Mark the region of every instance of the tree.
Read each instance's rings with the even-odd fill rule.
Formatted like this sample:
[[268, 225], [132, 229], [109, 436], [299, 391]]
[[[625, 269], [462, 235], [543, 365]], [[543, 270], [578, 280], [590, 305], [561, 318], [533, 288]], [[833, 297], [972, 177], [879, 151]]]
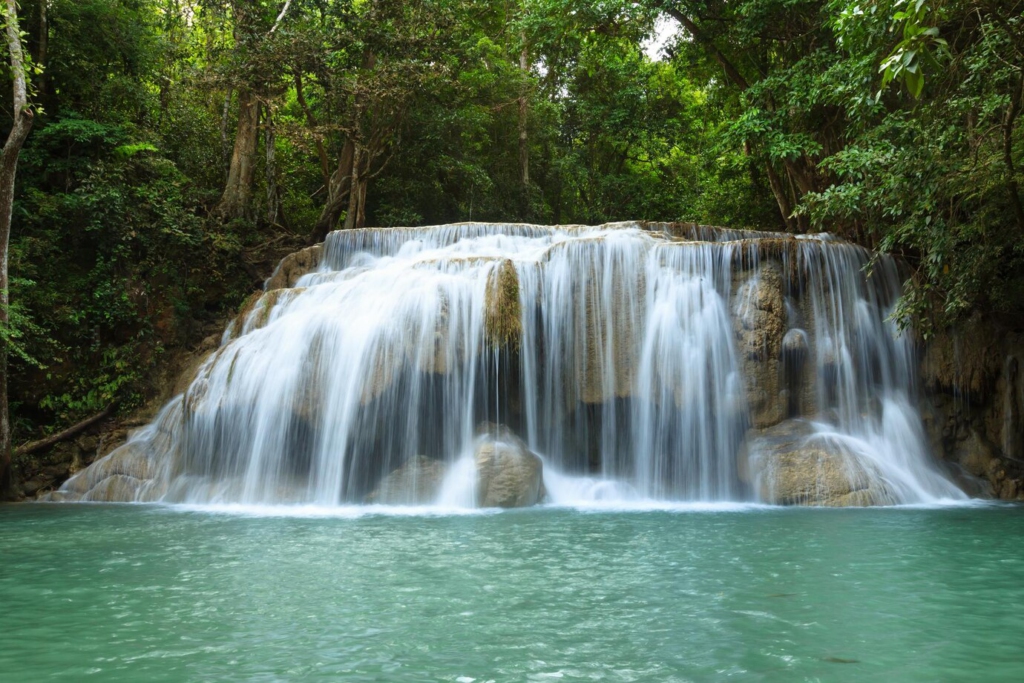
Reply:
[[[452, 48], [444, 38], [454, 27], [452, 4], [435, 0], [395, 3], [373, 0], [365, 3], [336, 3], [310, 29], [311, 54], [304, 64], [296, 65], [295, 89], [310, 127], [318, 121], [306, 102], [304, 84], [318, 83], [325, 106], [325, 125], [336, 133], [334, 170], [325, 180], [326, 198], [311, 235], [313, 241], [321, 240], [344, 218], [343, 229], [362, 228], [366, 221], [369, 182], [380, 175], [394, 158], [411, 110], [440, 88], [446, 77], [445, 69]], [[321, 169], [324, 167], [324, 148], [318, 145]]]
[[224, 190], [215, 212], [227, 220], [245, 217], [249, 215], [256, 169], [261, 110], [268, 85], [272, 81], [277, 70], [273, 55], [272, 42], [275, 34], [288, 13], [292, 0], [286, 0], [276, 13], [271, 13], [278, 3], [253, 2], [249, 0], [232, 0], [237, 65], [238, 121]]
[[5, 494], [11, 485], [11, 434], [8, 404], [7, 342], [10, 336], [8, 258], [15, 185], [18, 161], [21, 150], [32, 128], [34, 117], [28, 98], [27, 67], [17, 15], [18, 8], [16, 0], [6, 0], [5, 28], [13, 85], [13, 125], [0, 156], [0, 328], [3, 332], [3, 337], [0, 341], [0, 495]]

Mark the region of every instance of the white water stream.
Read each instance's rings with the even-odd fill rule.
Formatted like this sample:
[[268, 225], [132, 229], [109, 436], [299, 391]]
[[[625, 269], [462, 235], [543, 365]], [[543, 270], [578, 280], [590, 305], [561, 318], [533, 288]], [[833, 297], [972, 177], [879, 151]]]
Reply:
[[[469, 224], [428, 228], [332, 232], [317, 270], [302, 277], [294, 288], [269, 292], [242, 322], [234, 324], [184, 396], [135, 439], [135, 452], [145, 452], [152, 481], [137, 498], [197, 503], [340, 505], [361, 502], [382, 477], [418, 455], [450, 463], [438, 503], [447, 506], [472, 506], [474, 433], [480, 421], [508, 424], [544, 461], [548, 499], [555, 504], [665, 500], [702, 502], [757, 501], [761, 493], [743, 472], [741, 454], [754, 428], [801, 416], [814, 421], [816, 438], [832, 440], [882, 480], [894, 504], [964, 497], [931, 460], [917, 413], [914, 347], [886, 318], [902, 287], [895, 262], [881, 257], [866, 277], [867, 251], [826, 237], [794, 240], [783, 235], [707, 229], [630, 225], [552, 228], [516, 225]], [[510, 263], [518, 281], [518, 330], [513, 344], [496, 349], [487, 332], [499, 272]]]

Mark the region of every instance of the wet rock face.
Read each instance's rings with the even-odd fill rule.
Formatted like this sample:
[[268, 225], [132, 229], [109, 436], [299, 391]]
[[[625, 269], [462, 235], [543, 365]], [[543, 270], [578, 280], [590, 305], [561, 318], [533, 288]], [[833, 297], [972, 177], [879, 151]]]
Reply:
[[485, 317], [485, 334], [489, 343], [496, 348], [518, 349], [522, 332], [518, 277], [513, 262], [506, 259], [496, 266], [489, 277]]
[[543, 476], [543, 465], [541, 459], [529, 450], [523, 442], [504, 426], [490, 427], [478, 443], [474, 456], [477, 472], [477, 507], [493, 507], [508, 508], [527, 507], [540, 503], [544, 497]]
[[955, 328], [939, 332], [924, 344], [920, 356], [920, 375], [922, 382], [922, 418], [933, 452], [948, 463], [961, 487], [973, 495], [992, 496], [1006, 500], [1024, 500], [1024, 378], [1019, 365], [1024, 356], [1024, 334], [1003, 329], [977, 315]]
[[766, 265], [738, 288], [733, 303], [733, 321], [736, 338], [738, 357], [746, 384], [747, 401], [752, 425], [756, 428], [764, 428], [777, 424], [786, 417], [787, 401], [781, 396], [780, 375], [780, 364], [787, 321], [783, 291], [783, 279], [775, 265]]
[[787, 420], [771, 428], [754, 432], [749, 446], [747, 472], [762, 502], [780, 505], [833, 506], [870, 506], [890, 503], [892, 498], [877, 475], [868, 471], [866, 465], [860, 464], [837, 443], [829, 439], [814, 435], [812, 425], [802, 420]]
[[69, 480], [61, 490], [43, 496], [40, 500], [53, 502], [76, 501], [101, 502], [131, 502], [156, 500], [163, 491], [154, 490], [153, 485], [156, 474], [153, 462], [140, 444], [129, 443]]
[[286, 256], [280, 263], [265, 285], [264, 291], [269, 292], [274, 290], [294, 287], [301, 277], [315, 270], [319, 265], [323, 255], [323, 246], [318, 244], [301, 250]]
[[433, 503], [437, 500], [447, 469], [444, 462], [419, 455], [384, 477], [377, 489], [367, 497], [366, 502], [389, 505], [425, 505]]
[[148, 502], [159, 500], [166, 492], [167, 481], [166, 472], [179, 458], [175, 437], [183, 422], [182, 400], [180, 396], [165, 408], [154, 422], [132, 436], [130, 440], [69, 479], [60, 490], [43, 495], [38, 499], [48, 502], [90, 501], [95, 502]]

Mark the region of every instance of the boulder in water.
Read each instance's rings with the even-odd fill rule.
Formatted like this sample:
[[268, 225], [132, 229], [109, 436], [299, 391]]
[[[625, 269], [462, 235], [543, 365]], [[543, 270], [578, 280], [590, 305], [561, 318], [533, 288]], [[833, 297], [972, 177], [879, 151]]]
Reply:
[[479, 441], [474, 455], [477, 473], [477, 507], [492, 507], [511, 508], [531, 506], [540, 503], [545, 494], [543, 483], [543, 464], [539, 456], [531, 452], [521, 440], [505, 426], [488, 425], [487, 434]]
[[400, 467], [384, 477], [380, 484], [367, 498], [368, 503], [388, 504], [393, 505], [410, 504], [421, 505], [435, 502], [440, 491], [447, 468], [443, 462], [419, 454]]
[[769, 504], [840, 507], [851, 506], [860, 507], [892, 503], [893, 499], [880, 477], [870, 466], [860, 461], [835, 440], [817, 434], [810, 423], [800, 420], [787, 420], [771, 428], [758, 431], [748, 444], [749, 459], [747, 472], [761, 500]]

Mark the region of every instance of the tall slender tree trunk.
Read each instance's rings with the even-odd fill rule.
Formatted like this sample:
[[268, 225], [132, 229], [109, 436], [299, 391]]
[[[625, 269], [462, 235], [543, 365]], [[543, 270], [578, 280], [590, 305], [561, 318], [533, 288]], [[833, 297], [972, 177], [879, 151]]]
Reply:
[[[34, 116], [27, 99], [27, 85], [23, 52], [17, 14], [17, 0], [6, 0], [6, 33], [13, 83], [13, 125], [0, 156], [0, 326], [6, 328], [9, 324], [9, 302], [8, 253], [17, 166], [21, 149], [32, 127]], [[8, 410], [7, 377], [7, 343], [0, 339], [0, 499], [8, 496], [12, 482], [11, 463], [11, 436]]]
[[231, 147], [228, 137], [229, 133], [228, 128], [230, 117], [230, 108], [234, 93], [233, 89], [229, 88], [226, 92], [223, 104], [220, 128], [221, 148], [223, 169], [225, 173], [225, 179], [229, 167], [231, 151]]
[[788, 231], [791, 232], [796, 232], [797, 227], [792, 216], [793, 209], [786, 192], [783, 181], [769, 161], [765, 165], [770, 187], [779, 208], [780, 213]]
[[369, 157], [366, 150], [359, 145], [355, 145], [351, 177], [351, 187], [349, 193], [349, 202], [345, 220], [344, 229], [359, 229], [365, 226], [365, 206], [367, 190]]
[[47, 85], [46, 72], [45, 73], [48, 57], [48, 39], [49, 35], [48, 20], [48, 10], [49, 0], [40, 0], [39, 5], [39, 31], [37, 52], [35, 63], [40, 70], [35, 82], [37, 98], [39, 100], [45, 97]]
[[265, 131], [266, 171], [267, 212], [266, 217], [267, 221], [271, 226], [279, 222], [280, 203], [279, 190], [277, 182], [276, 153], [276, 136], [274, 120], [271, 110], [267, 106], [264, 121]]
[[305, 98], [302, 74], [300, 70], [296, 67], [294, 79], [296, 98], [302, 109], [306, 118], [308, 126], [313, 133], [314, 142], [320, 163], [322, 176], [325, 186], [330, 185], [330, 177], [329, 162], [326, 150], [321, 136], [317, 133], [318, 123]]
[[521, 49], [519, 62], [523, 81], [518, 104], [518, 131], [520, 180], [525, 197], [529, 184], [529, 144], [527, 122], [528, 124], [528, 83], [529, 67], [527, 46], [523, 35], [523, 44]]
[[1011, 102], [1003, 121], [1003, 158], [1007, 169], [1006, 184], [1010, 202], [1013, 208], [1018, 228], [1024, 230], [1024, 206], [1021, 201], [1019, 187], [1016, 179], [1017, 171], [1013, 157], [1013, 138], [1015, 122], [1020, 113], [1024, 98], [1024, 73], [1018, 76], [1016, 86], [1011, 95]]
[[246, 217], [249, 213], [252, 197], [252, 190], [256, 167], [260, 105], [258, 100], [250, 90], [246, 89], [239, 92], [239, 114], [235, 140], [231, 157], [225, 189], [215, 212], [227, 220]]

